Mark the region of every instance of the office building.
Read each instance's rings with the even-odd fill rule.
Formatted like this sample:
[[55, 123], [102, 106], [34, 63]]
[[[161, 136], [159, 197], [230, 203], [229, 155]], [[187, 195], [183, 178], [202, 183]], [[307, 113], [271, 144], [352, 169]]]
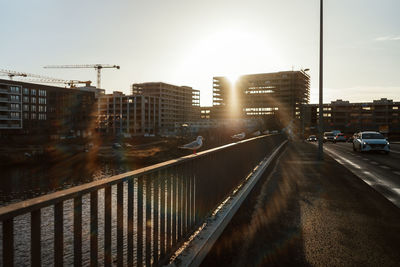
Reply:
[[171, 132], [175, 132], [175, 123], [184, 123], [187, 121], [192, 121], [200, 119], [200, 91], [187, 86], [178, 86], [160, 82], [151, 82], [149, 83], [140, 83], [132, 85], [132, 95], [140, 95], [160, 98], [161, 105], [160, 108], [161, 123], [160, 121], [161, 132], [166, 133]]
[[99, 97], [97, 102], [98, 112], [98, 127], [99, 132], [106, 134], [132, 136], [134, 135], [157, 134], [161, 126], [160, 108], [161, 104], [159, 97], [151, 96], [146, 96], [137, 94], [133, 95], [126, 95], [121, 92], [114, 92], [111, 94], [106, 94]]

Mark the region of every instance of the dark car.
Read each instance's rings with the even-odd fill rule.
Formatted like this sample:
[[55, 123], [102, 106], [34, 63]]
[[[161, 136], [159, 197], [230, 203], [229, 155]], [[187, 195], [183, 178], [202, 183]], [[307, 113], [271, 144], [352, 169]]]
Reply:
[[338, 142], [346, 142], [346, 136], [342, 133], [338, 133], [334, 138], [333, 142], [335, 143]]
[[333, 132], [324, 132], [323, 141], [324, 142], [334, 142], [334, 138], [335, 136]]

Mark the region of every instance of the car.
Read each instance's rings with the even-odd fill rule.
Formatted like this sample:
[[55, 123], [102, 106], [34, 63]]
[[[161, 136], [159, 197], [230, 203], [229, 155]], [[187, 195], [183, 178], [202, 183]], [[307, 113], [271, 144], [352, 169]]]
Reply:
[[323, 141], [324, 142], [329, 142], [327, 141], [333, 142], [335, 136], [333, 132], [324, 132]]
[[316, 142], [317, 141], [317, 137], [314, 135], [310, 135], [307, 140], [310, 142]]
[[122, 148], [121, 144], [117, 143], [113, 143], [112, 147], [115, 149], [121, 149]]
[[338, 142], [346, 142], [346, 136], [342, 133], [338, 133], [334, 138], [333, 142], [335, 143]]
[[382, 151], [386, 154], [389, 154], [390, 150], [390, 145], [389, 143], [381, 133], [372, 131], [364, 131], [366, 132], [361, 132], [357, 133], [354, 137], [353, 144], [353, 150], [362, 152], [367, 151]]

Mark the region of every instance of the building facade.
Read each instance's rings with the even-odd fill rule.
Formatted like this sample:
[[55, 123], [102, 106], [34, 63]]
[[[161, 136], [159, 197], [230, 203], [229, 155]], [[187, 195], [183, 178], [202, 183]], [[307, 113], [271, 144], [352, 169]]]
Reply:
[[99, 97], [97, 102], [98, 114], [98, 131], [105, 134], [122, 135], [133, 135], [156, 134], [160, 131], [161, 123], [160, 111], [161, 105], [160, 98], [155, 96], [133, 95], [125, 95], [121, 92], [113, 92], [113, 94], [106, 94]]
[[161, 106], [160, 107], [160, 122], [161, 132], [175, 132], [175, 123], [183, 123], [187, 121], [192, 121], [200, 119], [200, 91], [187, 86], [178, 86], [160, 82], [152, 82], [150, 83], [140, 83], [132, 85], [132, 95], [141, 95], [145, 96], [156, 97], [160, 99]]
[[[400, 135], [400, 102], [396, 102], [385, 98], [369, 102], [349, 103], [349, 101], [337, 100], [323, 105], [324, 131], [336, 130], [340, 130], [345, 133], [351, 134], [358, 131], [364, 131], [368, 130], [391, 134]], [[316, 131], [318, 124], [318, 119], [319, 113], [318, 104], [310, 104], [305, 106], [304, 119], [304, 125], [307, 130], [312, 130]]]
[[300, 119], [300, 107], [309, 102], [309, 84], [310, 76], [304, 71], [285, 71], [281, 72], [244, 75], [239, 77], [237, 81], [231, 82], [227, 77], [213, 77], [213, 107], [211, 117], [216, 118], [263, 118], [266, 120], [278, 121], [284, 125], [296, 118]]
[[78, 88], [66, 88], [8, 80], [0, 80], [0, 136], [4, 136], [23, 135], [33, 137], [33, 136], [50, 137], [55, 139], [70, 136], [76, 137], [89, 135], [91, 132], [90, 126], [92, 121], [95, 120], [94, 108], [95, 100], [95, 89], [87, 88], [82, 89]]

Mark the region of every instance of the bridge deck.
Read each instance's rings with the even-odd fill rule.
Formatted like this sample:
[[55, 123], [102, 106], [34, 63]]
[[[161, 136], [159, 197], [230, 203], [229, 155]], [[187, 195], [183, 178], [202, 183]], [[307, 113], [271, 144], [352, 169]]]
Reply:
[[400, 209], [327, 155], [323, 163], [315, 162], [316, 147], [302, 143], [292, 143], [281, 156], [274, 171], [260, 180], [251, 198], [247, 199], [202, 264], [204, 266], [325, 266], [396, 266], [400, 261], [398, 246], [400, 242]]

